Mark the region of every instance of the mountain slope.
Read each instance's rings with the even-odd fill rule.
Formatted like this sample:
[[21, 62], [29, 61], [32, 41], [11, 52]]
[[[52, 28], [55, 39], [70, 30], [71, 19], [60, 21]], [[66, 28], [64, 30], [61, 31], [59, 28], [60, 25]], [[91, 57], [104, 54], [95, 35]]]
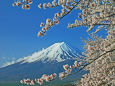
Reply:
[[34, 78], [39, 77], [43, 74], [45, 73], [45, 74], [58, 73], [64, 71], [63, 66], [65, 64], [71, 64], [69, 65], [73, 64], [75, 58], [77, 57], [79, 60], [79, 57], [80, 53], [79, 53], [71, 47], [65, 43], [63, 42], [59, 43], [56, 43], [45, 49], [42, 49], [41, 51], [34, 53], [30, 56], [25, 57], [20, 59], [16, 61], [17, 62], [13, 64], [2, 68], [0, 68], [0, 81], [17, 81], [24, 78]]

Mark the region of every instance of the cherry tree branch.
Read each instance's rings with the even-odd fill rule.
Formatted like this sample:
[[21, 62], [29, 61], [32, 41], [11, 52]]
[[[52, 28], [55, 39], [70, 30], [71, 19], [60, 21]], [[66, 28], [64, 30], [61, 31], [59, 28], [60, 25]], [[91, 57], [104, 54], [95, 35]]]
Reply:
[[84, 66], [77, 71], [68, 75], [69, 76], [75, 74], [79, 72], [92, 63], [104, 55], [106, 55], [108, 53], [115, 51], [115, 49], [111, 49], [113, 50], [107, 51], [99, 56], [99, 57], [96, 58], [92, 61], [87, 64], [83, 65]]
[[72, 13], [70, 12], [82, 1], [80, 0], [78, 2], [74, 2], [77, 4], [75, 5], [74, 5], [72, 9], [71, 10], [71, 11], [67, 12], [65, 15], [60, 18], [60, 20], [64, 17], [70, 13]]

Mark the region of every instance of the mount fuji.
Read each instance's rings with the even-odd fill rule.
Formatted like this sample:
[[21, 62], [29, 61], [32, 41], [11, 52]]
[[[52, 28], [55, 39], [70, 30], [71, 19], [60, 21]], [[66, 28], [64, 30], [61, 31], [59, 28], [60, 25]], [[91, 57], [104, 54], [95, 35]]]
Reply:
[[49, 62], [60, 62], [64, 61], [68, 59], [73, 59], [77, 57], [80, 57], [80, 51], [78, 54], [78, 51], [77, 51], [71, 47], [67, 44], [63, 42], [59, 42], [61, 43], [56, 43], [45, 49], [43, 48], [41, 51], [37, 52], [34, 53], [30, 56], [25, 57], [18, 60], [16, 61], [23, 63], [21, 64], [26, 63], [30, 63], [34, 62], [41, 61], [44, 63]]
[[81, 54], [79, 50], [77, 49], [72, 48], [72, 47], [65, 43], [63, 42], [59, 42], [61, 43], [56, 43], [52, 45], [45, 49], [43, 49], [40, 51], [34, 53], [30, 56], [29, 56], [22, 58], [19, 59], [14, 63], [10, 65], [6, 66], [2, 68], [0, 68], [0, 81], [17, 81], [24, 78], [34, 78], [39, 77], [43, 74], [50, 74], [55, 72], [56, 73], [62, 72], [64, 71], [63, 66], [65, 64], [69, 64], [69, 65], [73, 64], [73, 63], [76, 59], [80, 59]]

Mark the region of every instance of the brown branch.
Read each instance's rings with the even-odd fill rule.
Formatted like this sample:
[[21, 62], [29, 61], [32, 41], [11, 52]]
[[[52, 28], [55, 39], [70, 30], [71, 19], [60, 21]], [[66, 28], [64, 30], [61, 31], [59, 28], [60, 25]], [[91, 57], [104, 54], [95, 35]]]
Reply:
[[97, 23], [95, 24], [93, 25], [115, 25], [115, 24], [103, 23]]
[[92, 61], [90, 63], [86, 64], [81, 68], [77, 71], [68, 75], [69, 76], [75, 74], [79, 72], [92, 63], [98, 59], [102, 56], [108, 53], [115, 51], [115, 49], [111, 49], [113, 50], [107, 51], [99, 56], [100, 57], [96, 58]]
[[70, 13], [80, 2], [82, 0], [78, 0], [80, 1], [76, 2], [76, 6], [75, 4], [72, 9], [70, 9], [72, 10], [68, 12], [63, 16], [61, 17], [59, 21], [64, 17]]
[[[92, 25], [95, 25], [93, 26], [98, 25], [115, 25], [115, 24], [103, 23], [97, 23]], [[82, 24], [84, 25], [79, 25], [82, 26], [90, 26], [90, 24]]]
[[[103, 23], [97, 23], [95, 24], [92, 25], [115, 25], [115, 24]], [[103, 18], [101, 16], [100, 19], [103, 19], [108, 17], [115, 16], [115, 13], [114, 13], [110, 15]], [[88, 24], [84, 24], [86, 26], [90, 26]]]

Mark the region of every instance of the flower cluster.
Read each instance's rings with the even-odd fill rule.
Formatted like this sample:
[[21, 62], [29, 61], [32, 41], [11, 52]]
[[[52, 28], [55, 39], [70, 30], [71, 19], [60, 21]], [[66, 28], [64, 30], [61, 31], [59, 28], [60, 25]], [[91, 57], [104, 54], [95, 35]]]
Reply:
[[41, 85], [45, 82], [47, 82], [51, 81], [55, 79], [57, 75], [56, 73], [49, 75], [43, 74], [42, 77], [34, 80], [26, 79], [21, 80], [20, 82], [23, 84], [31, 85], [35, 85], [37, 83]]
[[71, 74], [72, 70], [76, 68], [77, 68], [82, 65], [82, 62], [79, 62], [79, 64], [76, 60], [74, 63], [74, 65], [69, 65], [71, 66], [67, 65], [69, 64], [63, 65], [63, 67], [65, 71], [60, 73], [59, 74], [59, 78], [62, 79]]
[[[74, 21], [76, 22], [72, 24], [68, 24], [68, 28], [70, 28], [82, 26], [87, 26], [89, 27], [87, 31], [88, 31], [88, 32], [92, 30], [94, 26], [99, 25], [115, 25], [115, 21], [114, 23], [115, 19], [114, 17], [115, 13], [114, 15], [115, 11], [115, 8], [112, 3], [109, 3], [109, 4], [105, 2], [103, 1], [105, 0], [88, 0], [90, 1], [86, 0], [83, 0], [80, 5], [76, 8], [82, 11], [83, 12], [79, 13], [78, 18]], [[109, 1], [111, 2], [113, 0]]]
[[20, 81], [22, 84], [33, 85], [35, 85], [35, 82], [32, 80], [28, 79], [24, 79]]
[[53, 0], [51, 4], [50, 2], [46, 4], [47, 3], [40, 4], [42, 3], [38, 4], [38, 8], [40, 8], [40, 10], [43, 6], [43, 9], [49, 8], [53, 8], [57, 6], [58, 4], [57, 5], [56, 0]]
[[[70, 13], [73, 8], [77, 8], [77, 10], [81, 10], [83, 12], [79, 13], [79, 16], [78, 16], [80, 19], [77, 18], [75, 21], [76, 22], [72, 24], [68, 24], [68, 28], [71, 28], [81, 26], [87, 26], [89, 27], [87, 31], [89, 32], [91, 30], [97, 25], [111, 25], [111, 26], [115, 25], [115, 21], [114, 23], [115, 19], [114, 16], [115, 8], [111, 2], [113, 1], [110, 1], [110, 3], [105, 2], [107, 1], [101, 0], [103, 1], [99, 0], [82, 0], [78, 1], [81, 3], [78, 3], [73, 0], [58, 0], [57, 4], [55, 0], [51, 3], [55, 2], [56, 5], [51, 4], [50, 3], [49, 8], [56, 7], [61, 5], [62, 9], [60, 10], [63, 12], [59, 13], [56, 13], [53, 19], [56, 20], [54, 19], [59, 19], [58, 21], [66, 15]], [[39, 36], [43, 36], [44, 32], [45, 31], [40, 31], [39, 34]], [[43, 5], [44, 10], [47, 6], [48, 8], [48, 4], [44, 4], [46, 5], [43, 4]], [[40, 4], [39, 3], [39, 8], [40, 8], [43, 6]], [[52, 26], [54, 25], [56, 24], [52, 24]], [[97, 33], [97, 30], [96, 31]]]
[[11, 5], [16, 6], [22, 6], [22, 9], [30, 9], [30, 4], [34, 3], [30, 0], [23, 0], [22, 2], [20, 1], [15, 2]]
[[47, 19], [46, 22], [46, 24], [42, 23], [41, 22], [40, 27], [42, 27], [42, 29], [38, 34], [38, 36], [44, 36], [46, 32], [46, 31], [50, 30], [48, 29], [54, 25], [54, 24], [58, 24], [59, 22], [59, 20], [57, 20], [51, 21], [51, 19]]
[[[77, 19], [76, 17], [75, 23], [71, 24], [68, 24], [68, 28], [70, 28], [82, 26], [87, 26], [89, 27], [87, 31], [89, 31], [93, 29], [96, 25], [109, 25], [114, 26], [115, 24], [115, 16], [114, 18], [115, 13], [115, 9], [114, 5], [115, 1], [113, 0], [108, 0], [110, 1], [106, 0], [81, 0], [77, 1], [73, 0], [54, 0], [51, 2], [45, 3], [41, 4], [43, 3], [38, 4], [38, 6], [41, 10], [42, 7], [43, 9], [50, 8], [54, 8], [58, 6], [61, 6], [61, 12], [59, 12], [55, 13], [53, 19], [52, 18], [52, 22], [49, 23], [51, 24], [44, 24], [44, 26], [40, 32], [38, 32], [38, 36], [44, 36], [46, 31], [54, 25], [59, 23], [59, 22], [64, 16], [68, 14], [74, 9], [79, 10], [77, 11], [81, 11], [81, 14], [80, 12]], [[23, 1], [18, 1], [13, 3], [13, 6], [18, 6], [22, 5], [22, 8], [25, 9], [30, 9], [30, 4], [32, 4], [32, 1], [30, 0], [21, 0]]]
[[50, 28], [56, 24], [60, 24], [59, 23], [61, 19], [61, 18], [70, 13], [74, 6], [72, 6], [76, 3], [75, 2], [74, 0], [58, 0], [56, 3], [56, 0], [53, 0], [52, 3], [48, 3], [48, 4], [45, 3], [41, 4], [41, 2], [38, 6], [41, 10], [42, 6], [44, 9], [49, 8], [53, 8], [59, 6], [61, 6], [62, 7], [61, 12], [59, 12], [55, 13], [53, 19], [52, 20], [50, 19], [46, 19], [46, 23], [45, 24], [43, 23], [40, 24], [40, 27], [42, 27], [42, 29], [39, 33], [38, 31], [38, 36], [44, 36], [47, 30], [48, 32], [49, 28]]
[[51, 81], [55, 79], [57, 74], [55, 73], [50, 75], [43, 74], [41, 78], [39, 79], [35, 79], [35, 82], [41, 85], [45, 82], [43, 81], [47, 82]]
[[[54, 0], [50, 3], [51, 2], [48, 3], [38, 4], [38, 8], [42, 9], [41, 8], [47, 9], [45, 8], [54, 8], [58, 6], [61, 6], [62, 7], [61, 12], [58, 12], [54, 14], [54, 17], [51, 22], [51, 19], [46, 19], [46, 24], [41, 23], [40, 26], [41, 27], [43, 28], [42, 29], [39, 33], [38, 31], [38, 36], [44, 36], [47, 30], [48, 32], [49, 28], [51, 28], [53, 25], [58, 24], [59, 24], [59, 22], [61, 19], [62, 18], [66, 15], [69, 14], [76, 4], [79, 4], [74, 0], [57, 0], [59, 1]], [[23, 9], [30, 9], [30, 4], [32, 4], [32, 1], [30, 0], [24, 0], [22, 1], [18, 1], [13, 3], [13, 6], [22, 6]], [[44, 27], [42, 27], [43, 25]]]
[[[115, 8], [111, 2], [113, 1], [111, 0], [110, 3], [106, 3], [108, 2], [105, 0], [80, 0], [77, 2], [74, 0], [58, 0], [58, 2], [56, 2], [56, 0], [55, 0], [53, 1], [51, 2], [53, 3], [47, 3], [49, 4], [44, 3], [43, 5], [41, 4], [38, 5], [39, 8], [42, 8], [43, 6], [44, 9], [49, 8], [53, 8], [59, 6], [61, 6], [62, 7], [61, 12], [61, 13], [59, 12], [55, 14], [51, 25], [47, 28], [53, 27], [51, 26], [55, 25], [55, 21], [57, 22], [56, 24], [58, 24], [61, 19], [66, 15], [70, 13], [72, 9], [77, 8], [77, 10], [81, 10], [81, 13], [79, 13], [78, 18], [74, 21], [76, 22], [72, 24], [68, 24], [68, 28], [70, 28], [82, 26], [87, 26], [89, 27], [87, 31], [88, 32], [92, 30], [96, 25], [109, 25], [114, 26], [115, 24], [115, 19], [114, 14], [115, 16], [114, 12], [115, 14]], [[46, 32], [42, 29], [38, 34], [38, 36], [43, 36], [46, 34], [43, 32]], [[96, 32], [100, 31], [101, 30], [97, 29]], [[48, 24], [44, 25], [47, 26], [47, 25]]]
[[88, 64], [89, 63], [91, 64], [87, 66], [86, 69], [90, 71], [88, 74], [83, 75], [83, 76], [79, 84], [81, 85], [79, 86], [110, 86], [108, 85], [113, 86], [115, 85], [114, 81], [115, 77], [111, 77], [115, 75], [115, 33], [114, 35], [115, 31], [115, 27], [112, 29], [108, 30], [108, 35], [105, 39], [99, 38], [95, 36], [94, 37], [93, 36], [94, 40], [85, 41], [86, 45], [85, 46], [86, 52], [83, 54], [87, 56], [86, 60]]

